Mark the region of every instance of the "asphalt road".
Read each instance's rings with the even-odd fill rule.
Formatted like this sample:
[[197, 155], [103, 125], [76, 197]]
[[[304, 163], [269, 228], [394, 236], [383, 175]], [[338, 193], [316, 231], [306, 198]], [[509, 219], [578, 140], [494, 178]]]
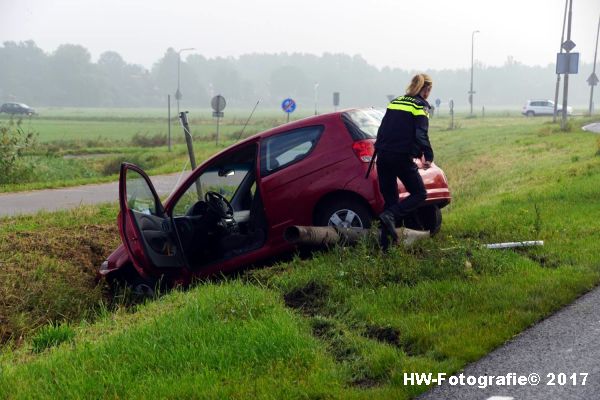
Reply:
[[[67, 209], [77, 207], [81, 205], [88, 204], [113, 203], [118, 201], [118, 182], [114, 182], [103, 184], [96, 184], [65, 188], [12, 193], [0, 194], [0, 217], [35, 213], [42, 210], [53, 211]], [[180, 174], [163, 175], [150, 178], [160, 197], [170, 193], [173, 189], [180, 178]], [[181, 181], [185, 178], [181, 176]], [[187, 171], [184, 176], [187, 176]]]
[[[511, 373], [521, 376], [536, 380], [531, 374], [537, 374], [541, 380], [537, 386], [529, 384], [506, 386], [489, 386], [485, 389], [474, 386], [452, 386], [444, 382], [418, 398], [420, 400], [430, 399], [483, 400], [541, 400], [600, 399], [600, 286], [547, 319], [520, 334], [505, 345], [489, 354], [477, 362], [467, 366], [462, 373], [465, 377], [470, 376], [506, 376]], [[584, 375], [588, 373], [584, 385]]]

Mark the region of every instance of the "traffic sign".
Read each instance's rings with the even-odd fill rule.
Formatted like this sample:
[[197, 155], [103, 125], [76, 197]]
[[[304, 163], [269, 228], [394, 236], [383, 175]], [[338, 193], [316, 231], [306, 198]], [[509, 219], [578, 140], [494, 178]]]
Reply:
[[212, 115], [213, 117], [218, 118], [222, 118], [224, 117], [224, 113], [222, 112], [213, 112]]
[[453, 99], [450, 99], [449, 103], [449, 107], [452, 112], [454, 107], [454, 103]]
[[281, 107], [283, 111], [289, 114], [290, 113], [294, 112], [296, 108], [296, 103], [293, 99], [289, 98], [287, 98], [281, 103]]
[[599, 80], [595, 72], [592, 72], [592, 73], [587, 80], [588, 84], [591, 86], [596, 86], [599, 82]]
[[179, 89], [178, 88], [175, 94], [176, 101], [177, 100], [181, 100], [182, 96], [182, 95]]
[[214, 111], [218, 113], [223, 111], [224, 110], [226, 106], [226, 102], [225, 98], [221, 95], [217, 95], [212, 98], [211, 103], [211, 107], [212, 107]]
[[333, 95], [333, 103], [334, 107], [335, 107], [339, 106], [340, 102], [340, 92], [334, 92]]
[[579, 53], [557, 53], [556, 74], [578, 74], [579, 57]]
[[576, 44], [571, 40], [567, 40], [562, 44], [562, 48], [568, 52], [569, 52], [574, 48], [576, 47]]
[[436, 106], [438, 109], [441, 103], [441, 99], [437, 98], [435, 101]]

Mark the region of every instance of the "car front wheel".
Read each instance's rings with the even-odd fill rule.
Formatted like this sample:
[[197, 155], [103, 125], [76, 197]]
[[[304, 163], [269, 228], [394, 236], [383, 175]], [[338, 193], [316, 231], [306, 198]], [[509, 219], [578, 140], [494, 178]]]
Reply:
[[370, 228], [372, 217], [369, 209], [361, 201], [351, 198], [334, 198], [319, 206], [315, 216], [315, 226], [328, 226], [344, 228]]

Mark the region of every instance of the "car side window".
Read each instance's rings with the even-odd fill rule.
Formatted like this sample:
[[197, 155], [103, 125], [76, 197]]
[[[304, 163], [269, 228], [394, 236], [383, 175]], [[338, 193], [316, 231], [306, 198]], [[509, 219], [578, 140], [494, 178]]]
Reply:
[[323, 126], [312, 126], [298, 129], [270, 137], [262, 141], [261, 146], [261, 175], [265, 176], [269, 174], [299, 161], [306, 157], [315, 147], [319, 139], [324, 128]]

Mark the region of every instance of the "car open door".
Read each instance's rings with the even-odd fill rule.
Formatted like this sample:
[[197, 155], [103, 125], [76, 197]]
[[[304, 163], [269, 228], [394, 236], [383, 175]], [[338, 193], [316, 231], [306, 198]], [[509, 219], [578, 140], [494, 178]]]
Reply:
[[185, 258], [171, 217], [166, 215], [162, 204], [148, 176], [137, 166], [127, 163], [123, 163], [120, 170], [119, 193], [120, 212], [119, 227], [122, 240], [132, 261], [137, 269], [146, 272], [152, 271], [158, 268], [174, 268], [186, 266]]

